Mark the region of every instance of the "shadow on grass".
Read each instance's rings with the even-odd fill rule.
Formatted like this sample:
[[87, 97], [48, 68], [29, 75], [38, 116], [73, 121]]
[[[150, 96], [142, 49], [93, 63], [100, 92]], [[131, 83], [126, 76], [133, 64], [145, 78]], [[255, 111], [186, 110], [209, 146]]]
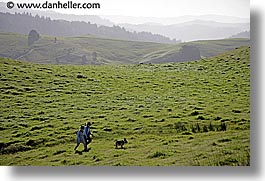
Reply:
[[75, 150], [75, 154], [82, 155], [84, 151], [85, 152], [89, 152], [91, 149], [92, 148], [87, 148], [89, 149], [81, 151]]
[[115, 146], [115, 149], [120, 150], [126, 150], [128, 148], [122, 147], [118, 147], [116, 148]]

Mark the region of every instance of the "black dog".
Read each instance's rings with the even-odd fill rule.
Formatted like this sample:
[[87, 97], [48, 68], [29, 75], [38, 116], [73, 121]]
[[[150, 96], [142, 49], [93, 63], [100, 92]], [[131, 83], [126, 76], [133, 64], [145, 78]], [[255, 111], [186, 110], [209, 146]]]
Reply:
[[128, 143], [125, 137], [123, 140], [117, 140], [115, 144], [115, 145], [117, 149], [119, 145], [122, 149], [124, 147], [122, 146], [126, 143]]

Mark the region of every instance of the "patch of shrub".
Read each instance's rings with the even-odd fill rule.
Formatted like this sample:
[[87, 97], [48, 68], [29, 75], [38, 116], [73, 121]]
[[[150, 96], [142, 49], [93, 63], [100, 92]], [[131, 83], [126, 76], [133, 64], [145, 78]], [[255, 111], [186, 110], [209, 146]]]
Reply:
[[222, 119], [221, 122], [225, 122], [230, 121], [230, 119]]
[[[194, 110], [203, 110], [203, 108], [199, 107], [194, 107]], [[208, 83], [208, 82], [207, 81], [207, 83]]]
[[1, 151], [2, 154], [11, 154], [19, 152], [27, 151], [31, 149], [31, 147], [20, 144], [12, 144], [2, 150]]
[[0, 131], [2, 131], [6, 129], [7, 128], [1, 127], [0, 126]]
[[22, 141], [9, 141], [11, 142], [3, 143], [5, 142], [0, 142], [0, 149], [1, 151], [11, 145], [14, 144], [21, 142]]
[[227, 125], [225, 123], [221, 123], [218, 129], [218, 131], [226, 131], [227, 129]]
[[97, 115], [99, 116], [95, 116], [98, 118], [105, 118], [105, 115]]
[[36, 146], [42, 144], [47, 141], [45, 140], [47, 139], [41, 138], [34, 140], [33, 139], [29, 139], [26, 143], [27, 146], [33, 146], [31, 147]]
[[227, 158], [227, 159], [223, 161], [219, 161], [218, 164], [218, 165], [223, 166], [229, 166], [237, 164], [238, 162], [236, 159], [232, 158]]
[[178, 123], [174, 123], [174, 127], [177, 131], [178, 132], [188, 131], [187, 130], [187, 129], [184, 122], [176, 122]]
[[197, 119], [200, 120], [204, 120], [206, 119], [202, 116], [198, 116]]
[[209, 131], [215, 131], [214, 127], [210, 122], [209, 127]]
[[38, 111], [38, 115], [42, 115], [46, 113], [44, 111], [40, 111], [39, 113]]
[[195, 127], [192, 125], [191, 129], [192, 133], [196, 133], [196, 127]]
[[104, 128], [103, 130], [109, 132], [113, 130], [110, 128]]
[[215, 118], [213, 119], [215, 120], [221, 120], [222, 118], [218, 116]]
[[14, 137], [18, 137], [22, 136], [27, 137], [31, 135], [31, 133], [27, 131], [28, 132], [21, 132], [23, 133], [20, 132], [14, 135]]
[[199, 115], [199, 112], [198, 111], [194, 111], [189, 115], [194, 116]]
[[49, 119], [50, 118], [44, 117], [34, 117], [30, 120], [44, 121]]
[[208, 132], [208, 128], [207, 125], [204, 125], [203, 128], [203, 132]]
[[28, 125], [24, 123], [19, 123], [18, 125], [23, 127], [26, 128], [28, 127]]
[[153, 115], [144, 115], [143, 118], [146, 118], [153, 117]]
[[30, 131], [32, 131], [39, 130], [43, 128], [43, 126], [35, 126], [31, 128]]
[[186, 132], [188, 131], [184, 132], [183, 131], [182, 135], [192, 135], [192, 133], [190, 132]]
[[126, 107], [123, 107], [119, 108], [119, 110], [127, 110], [127, 108]]
[[36, 145], [36, 141], [35, 140], [31, 140], [31, 139], [27, 141], [26, 144], [26, 145], [31, 146], [35, 146]]
[[174, 115], [172, 116], [170, 117], [172, 118], [182, 118], [178, 115]]
[[191, 125], [191, 129], [190, 129], [192, 133], [206, 132], [213, 131], [226, 131], [227, 129], [227, 125], [224, 123], [219, 124], [221, 125], [214, 125], [211, 123], [208, 124], [210, 125], [206, 125], [204, 124], [201, 129], [201, 125], [198, 123], [194, 126], [195, 125]]
[[33, 88], [27, 87], [24, 88], [25, 91], [29, 91], [33, 90]]
[[239, 110], [232, 110], [233, 113], [241, 113], [241, 111]]
[[137, 120], [130, 118], [128, 118], [127, 121], [130, 122], [135, 122]]
[[229, 142], [232, 141], [232, 140], [228, 138], [226, 138], [218, 140], [219, 143]]
[[197, 132], [200, 132], [201, 130], [201, 129], [198, 123], [197, 122], [196, 127]]
[[161, 152], [157, 151], [156, 152], [152, 154], [147, 157], [148, 158], [152, 159], [153, 158], [164, 157], [167, 155]]
[[18, 92], [14, 92], [16, 91], [10, 93], [13, 95], [20, 95], [20, 93]]
[[5, 143], [0, 142], [0, 150], [5, 149], [3, 148], [7, 147], [7, 144]]
[[85, 78], [87, 77], [81, 74], [79, 74], [75, 77], [80, 78]]
[[214, 142], [213, 144], [212, 142], [212, 146], [216, 146], [218, 145]]

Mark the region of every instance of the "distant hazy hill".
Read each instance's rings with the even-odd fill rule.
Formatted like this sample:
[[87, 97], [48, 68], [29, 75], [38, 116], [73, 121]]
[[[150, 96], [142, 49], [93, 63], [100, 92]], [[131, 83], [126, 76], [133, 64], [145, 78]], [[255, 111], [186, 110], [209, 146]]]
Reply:
[[154, 42], [171, 44], [175, 44], [177, 40], [171, 40], [171, 39], [161, 35], [157, 35], [147, 32], [140, 32], [138, 33], [134, 32], [130, 32], [118, 26], [109, 27], [107, 26], [99, 26], [95, 24], [92, 24], [88, 22], [73, 21], [59, 20], [52, 20], [48, 17], [42, 17], [38, 15], [34, 16], [28, 13], [21, 14], [17, 13], [13, 14], [7, 13], [0, 13], [0, 32], [11, 32], [23, 34], [27, 34], [33, 29], [37, 30], [40, 34], [44, 35], [57, 36], [72, 36], [91, 35], [95, 35], [99, 37], [126, 40], [140, 41], [149, 42]]
[[213, 21], [223, 23], [247, 23], [251, 22], [249, 18], [242, 18], [230, 16], [217, 15], [211, 14], [207, 14], [209, 15], [198, 15], [200, 16], [187, 15], [176, 17], [134, 17], [130, 16], [112, 15], [101, 15], [102, 18], [107, 19], [117, 24], [121, 24], [125, 23], [136, 24], [155, 23], [161, 24], [164, 25], [170, 25], [182, 23], [196, 20], [209, 21]]
[[237, 34], [231, 36], [230, 38], [250, 38], [250, 31], [243, 31], [245, 32], [241, 32]]
[[222, 39], [228, 37], [229, 37], [240, 32], [245, 31], [250, 29], [250, 24], [248, 23], [222, 23], [213, 21], [197, 20], [192, 20], [194, 21], [190, 21], [182, 23], [169, 25], [156, 24], [152, 23], [138, 24], [139, 25], [131, 24], [121, 24], [119, 25], [131, 31], [138, 31], [136, 32], [146, 31], [151, 32], [155, 34], [160, 34], [168, 37], [171, 38], [179, 39], [183, 41], [205, 40], [216, 39]]
[[111, 64], [115, 63], [122, 64], [149, 63], [176, 62], [181, 62], [199, 59], [202, 57], [210, 57], [241, 46], [249, 46], [250, 42], [249, 39], [230, 39], [206, 41], [198, 41], [179, 44], [175, 45], [145, 42], [129, 41], [110, 39], [99, 38], [94, 36], [64, 37], [57, 37], [56, 42], [54, 37], [41, 35], [40, 39], [36, 41], [30, 46], [28, 46], [28, 35], [23, 35], [11, 33], [0, 33], [0, 56], [14, 59], [18, 59], [38, 63], [67, 64], [77, 64], [81, 65], [86, 64]]

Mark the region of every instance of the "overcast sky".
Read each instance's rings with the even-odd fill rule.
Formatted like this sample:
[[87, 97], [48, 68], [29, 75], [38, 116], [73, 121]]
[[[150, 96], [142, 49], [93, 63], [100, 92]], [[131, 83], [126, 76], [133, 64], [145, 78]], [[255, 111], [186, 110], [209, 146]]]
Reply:
[[[72, 10], [70, 9], [66, 10], [56, 9], [52, 10], [57, 11], [64, 13], [79, 14], [102, 15], [120, 15], [142, 17], [177, 17], [187, 15], [197, 15], [214, 14], [219, 15], [234, 16], [244, 18], [249, 18], [250, 10], [250, 0], [72, 0], [72, 2], [82, 3], [84, 2], [88, 2], [92, 3], [96, 2], [100, 3], [101, 7], [100, 9], [88, 10]], [[20, 2], [44, 2], [47, 0], [11, 0], [15, 3]], [[48, 2], [57, 2], [57, 0], [48, 0]], [[59, 0], [62, 2], [66, 2], [69, 0]], [[9, 0], [0, 0], [6, 2], [11, 1]]]

